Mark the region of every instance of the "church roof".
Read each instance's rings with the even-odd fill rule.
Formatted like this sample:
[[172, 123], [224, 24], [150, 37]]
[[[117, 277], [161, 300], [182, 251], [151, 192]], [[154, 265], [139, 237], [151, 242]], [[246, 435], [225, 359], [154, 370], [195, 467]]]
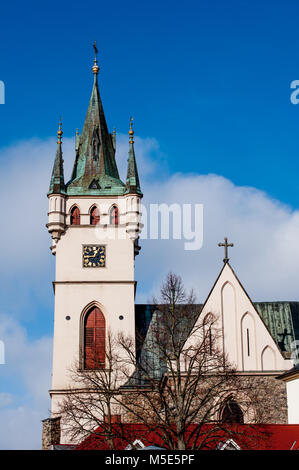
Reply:
[[[146, 386], [147, 382], [144, 376], [159, 380], [166, 370], [166, 365], [163, 359], [159, 354], [159, 347], [157, 344], [157, 331], [159, 331], [160, 317], [163, 313], [158, 306], [151, 304], [135, 304], [136, 347], [138, 363], [143, 365], [141, 368], [136, 367], [135, 371], [124, 387]], [[180, 313], [180, 306], [182, 309], [186, 306], [182, 305], [177, 305], [178, 315], [180, 319], [175, 341], [183, 343], [187, 340], [202, 308], [202, 304], [193, 304], [191, 309], [188, 308], [188, 316], [184, 318]], [[148, 374], [143, 374], [146, 369]]]
[[270, 332], [273, 338], [276, 342], [282, 352], [286, 352], [290, 353], [292, 351], [291, 344], [294, 340], [299, 340], [299, 302], [291, 301], [279, 301], [275, 302], [260, 302], [254, 303], [254, 305]]
[[[227, 425], [222, 429], [212, 424], [204, 424], [201, 428], [199, 435], [196, 432], [198, 446], [204, 437], [206, 440], [206, 445], [200, 450], [214, 450], [219, 449], [219, 445], [232, 438], [241, 450], [299, 450], [299, 424], [249, 424]], [[148, 426], [142, 423], [132, 423], [112, 424], [114, 431], [114, 445], [116, 450], [125, 450], [129, 443], [133, 443], [137, 440], [146, 446], [157, 446], [165, 448], [165, 442], [163, 439], [163, 428], [156, 428]], [[109, 446], [105, 434], [106, 430], [104, 426], [100, 426], [79, 444], [73, 450], [109, 450]], [[196, 428], [196, 424], [191, 424], [186, 432], [194, 432]], [[62, 444], [57, 450], [63, 450]], [[213, 427], [215, 427], [215, 434], [213, 434]], [[192, 449], [192, 440], [190, 444], [190, 449]]]

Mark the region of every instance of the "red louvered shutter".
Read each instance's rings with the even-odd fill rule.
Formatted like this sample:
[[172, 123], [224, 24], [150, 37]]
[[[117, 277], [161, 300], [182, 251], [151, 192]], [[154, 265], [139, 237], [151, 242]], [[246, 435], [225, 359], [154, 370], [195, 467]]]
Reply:
[[85, 369], [96, 369], [105, 367], [105, 319], [102, 313], [99, 308], [93, 307], [86, 316], [85, 320], [84, 329], [84, 365]]
[[93, 207], [90, 214], [90, 224], [92, 225], [96, 225], [98, 224], [100, 220], [100, 216], [99, 211], [97, 207]]
[[80, 225], [80, 212], [78, 207], [74, 207], [71, 212], [71, 216], [70, 221], [71, 225]]

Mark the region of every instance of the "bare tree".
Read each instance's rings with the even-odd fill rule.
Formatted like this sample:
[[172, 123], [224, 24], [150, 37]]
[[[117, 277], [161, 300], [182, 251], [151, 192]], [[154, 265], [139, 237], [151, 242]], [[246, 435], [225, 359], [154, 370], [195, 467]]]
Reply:
[[[117, 439], [130, 443], [136, 438], [147, 440], [147, 436], [155, 435], [163, 446], [169, 449], [211, 449], [224, 439], [237, 435], [243, 441], [243, 448], [261, 438], [261, 434], [254, 431], [242, 423], [266, 423], [269, 416], [268, 396], [273, 394], [272, 385], [262, 377], [252, 377], [238, 374], [223, 352], [223, 339], [219, 320], [215, 314], [201, 315], [201, 305], [196, 304], [194, 292], [186, 292], [180, 277], [170, 272], [162, 286], [159, 298], [154, 300], [152, 309], [153, 314], [145, 336], [136, 339], [140, 347], [135, 349], [135, 339], [119, 334], [116, 339], [109, 333], [106, 350], [106, 365], [98, 364], [91, 370], [85, 370], [77, 364], [71, 371], [72, 385], [61, 404], [60, 409], [65, 428], [71, 439], [84, 439], [92, 433], [93, 438], [101, 442], [105, 439], [111, 449], [118, 448]], [[138, 424], [138, 435], [130, 434], [128, 423]], [[121, 423], [115, 423], [113, 418], [117, 414], [122, 415]]]
[[[238, 375], [223, 352], [221, 328], [215, 315], [209, 314], [202, 318], [200, 314], [200, 306], [196, 305], [193, 292], [186, 293], [181, 278], [171, 272], [161, 287], [160, 297], [155, 303], [154, 313], [139, 356], [135, 352], [129, 339], [120, 336], [119, 341], [126, 352], [127, 364], [136, 364], [135, 374], [129, 381], [130, 387], [124, 390], [122, 396], [122, 405], [129, 420], [144, 424], [157, 434], [168, 449], [188, 449], [215, 448], [215, 443], [220, 441], [224, 435], [247, 434], [249, 440], [248, 427], [241, 426], [245, 416], [250, 423], [265, 422], [267, 415], [264, 404], [271, 389], [267, 383], [247, 377]], [[254, 438], [254, 433], [250, 429], [250, 437]]]

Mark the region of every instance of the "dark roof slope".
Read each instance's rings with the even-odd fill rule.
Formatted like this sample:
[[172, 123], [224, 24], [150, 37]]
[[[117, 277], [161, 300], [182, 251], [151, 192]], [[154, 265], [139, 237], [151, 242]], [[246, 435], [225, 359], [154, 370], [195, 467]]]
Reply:
[[[147, 386], [149, 378], [159, 380], [166, 370], [165, 357], [161, 352], [157, 342], [159, 339], [159, 331], [161, 323], [161, 316], [163, 313], [158, 307], [152, 304], [136, 304], [135, 309], [136, 341], [136, 350], [138, 361], [140, 367], [137, 366], [134, 373], [124, 387]], [[175, 341], [180, 342], [185, 342], [189, 335], [198, 317], [203, 304], [194, 304], [188, 311], [188, 318], [180, 318]], [[182, 304], [182, 308], [186, 307]], [[181, 316], [178, 313], [178, 318]]]
[[254, 303], [255, 307], [268, 328], [273, 338], [282, 352], [292, 352], [292, 342], [299, 339], [299, 302], [277, 301], [279, 302], [262, 302]]

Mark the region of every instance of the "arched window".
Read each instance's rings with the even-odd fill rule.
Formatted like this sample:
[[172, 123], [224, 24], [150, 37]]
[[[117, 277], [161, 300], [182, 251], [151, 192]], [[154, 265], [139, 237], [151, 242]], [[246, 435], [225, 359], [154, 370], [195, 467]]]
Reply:
[[80, 211], [78, 207], [76, 206], [74, 206], [71, 211], [70, 220], [70, 224], [73, 225], [80, 225]]
[[90, 224], [92, 225], [96, 225], [98, 224], [100, 220], [100, 216], [98, 208], [95, 206], [93, 206], [90, 212]]
[[233, 423], [244, 424], [244, 420], [243, 413], [240, 407], [236, 401], [230, 398], [226, 402], [223, 409], [221, 419], [222, 423]]
[[89, 311], [85, 317], [84, 322], [84, 369], [99, 369], [105, 367], [105, 318], [101, 310], [97, 307], [92, 307]]
[[119, 223], [119, 212], [118, 207], [114, 205], [110, 210], [110, 224], [113, 225], [118, 225]]

